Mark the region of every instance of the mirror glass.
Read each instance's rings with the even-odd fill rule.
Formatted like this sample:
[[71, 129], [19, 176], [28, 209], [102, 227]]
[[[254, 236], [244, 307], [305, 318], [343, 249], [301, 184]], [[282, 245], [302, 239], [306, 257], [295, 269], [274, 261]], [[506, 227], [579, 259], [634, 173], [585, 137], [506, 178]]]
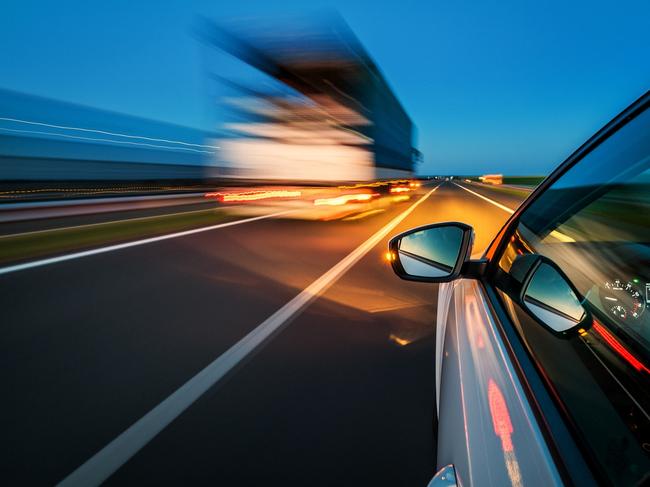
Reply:
[[405, 236], [400, 239], [398, 256], [405, 272], [412, 276], [421, 277], [441, 278], [451, 275], [460, 255], [463, 238], [463, 229], [449, 225], [420, 230]]
[[543, 262], [536, 269], [524, 293], [524, 301], [530, 312], [553, 330], [559, 332], [564, 332], [578, 325], [585, 317], [585, 310], [564, 277], [553, 267]]

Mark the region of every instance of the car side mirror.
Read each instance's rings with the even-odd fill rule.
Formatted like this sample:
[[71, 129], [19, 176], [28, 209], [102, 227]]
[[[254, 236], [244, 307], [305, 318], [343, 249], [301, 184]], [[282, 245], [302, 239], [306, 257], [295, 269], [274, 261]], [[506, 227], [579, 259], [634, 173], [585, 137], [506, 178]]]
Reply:
[[439, 470], [429, 483], [427, 487], [457, 487], [458, 485], [454, 466], [451, 464], [446, 466]]
[[473, 230], [471, 226], [457, 222], [444, 223], [427, 225], [409, 230], [392, 238], [389, 243], [389, 259], [396, 274], [403, 279], [422, 282], [447, 282], [459, 277], [464, 264], [468, 261], [473, 241]]
[[570, 281], [554, 262], [543, 256], [535, 254], [528, 254], [517, 258], [513, 264], [510, 275], [521, 277], [522, 286], [520, 297], [520, 301], [525, 309], [539, 322], [556, 333], [565, 333], [575, 328], [586, 325], [589, 321], [589, 313], [582, 304], [578, 292]]

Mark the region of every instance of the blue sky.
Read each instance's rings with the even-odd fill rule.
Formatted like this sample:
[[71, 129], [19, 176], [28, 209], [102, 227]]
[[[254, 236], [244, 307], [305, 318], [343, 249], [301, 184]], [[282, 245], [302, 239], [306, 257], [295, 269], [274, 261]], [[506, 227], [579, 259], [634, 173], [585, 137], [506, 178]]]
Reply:
[[400, 1], [220, 1], [60, 1], [4, 0], [0, 26], [0, 87], [184, 125], [208, 128], [202, 48], [191, 32], [197, 14], [218, 20], [251, 15], [287, 14], [333, 8], [341, 14], [377, 62], [418, 128], [418, 145], [426, 157], [420, 173], [447, 174], [502, 172], [513, 174], [544, 174], [551, 170], [577, 146], [650, 87], [650, 1], [501, 1], [497, 2]]

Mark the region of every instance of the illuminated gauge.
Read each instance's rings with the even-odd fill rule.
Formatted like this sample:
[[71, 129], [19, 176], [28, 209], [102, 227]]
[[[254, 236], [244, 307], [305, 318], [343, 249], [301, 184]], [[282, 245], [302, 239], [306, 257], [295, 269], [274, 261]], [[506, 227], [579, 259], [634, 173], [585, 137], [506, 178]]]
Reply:
[[611, 314], [612, 314], [618, 318], [623, 320], [627, 319], [627, 309], [624, 307], [620, 305], [616, 305], [610, 309]]
[[601, 299], [606, 309], [615, 317], [622, 321], [633, 320], [637, 320], [643, 313], [646, 307], [645, 299], [641, 291], [630, 281], [623, 281], [619, 279], [605, 282], [604, 289], [600, 290]]

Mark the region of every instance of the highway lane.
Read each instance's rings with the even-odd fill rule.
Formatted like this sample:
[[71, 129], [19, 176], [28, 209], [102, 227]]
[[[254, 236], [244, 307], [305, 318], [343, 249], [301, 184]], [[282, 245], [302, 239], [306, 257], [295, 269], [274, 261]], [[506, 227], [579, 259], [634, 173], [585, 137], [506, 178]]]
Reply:
[[[289, 300], [406, 208], [404, 203], [385, 213], [354, 222], [261, 221], [7, 275], [0, 277], [0, 298], [3, 310], [2, 373], [10, 398], [1, 406], [4, 437], [2, 456], [2, 476], [30, 483], [50, 483], [61, 480]], [[435, 314], [435, 287], [399, 281], [382, 261], [385, 238], [265, 347], [191, 407], [111, 478], [113, 483], [223, 483], [254, 484], [271, 477], [295, 484], [317, 476], [321, 483], [367, 480], [381, 483], [393, 480], [422, 485], [432, 473], [433, 335], [432, 321]], [[478, 248], [485, 247], [509, 214], [447, 182], [390, 233], [432, 221], [459, 220], [475, 225]]]
[[[122, 210], [116, 205], [111, 206], [110, 211], [98, 212], [98, 205], [86, 204], [88, 214], [75, 214], [64, 216], [51, 217], [39, 216], [38, 218], [3, 222], [0, 226], [0, 236], [29, 232], [108, 222], [153, 216], [167, 215], [173, 212], [186, 212], [206, 209], [219, 208], [215, 201], [203, 198], [203, 200], [186, 204], [178, 204], [166, 206], [160, 206], [142, 207], [145, 205], [122, 203]], [[6, 211], [6, 205], [0, 205], [0, 212]]]

